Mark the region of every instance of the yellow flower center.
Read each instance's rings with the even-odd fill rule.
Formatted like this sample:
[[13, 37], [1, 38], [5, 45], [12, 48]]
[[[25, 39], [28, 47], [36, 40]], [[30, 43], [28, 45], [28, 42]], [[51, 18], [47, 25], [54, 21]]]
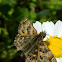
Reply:
[[57, 35], [52, 37], [51, 35], [50, 38], [47, 37], [46, 43], [51, 51], [55, 57], [60, 58], [58, 57], [62, 57], [62, 38], [60, 36], [58, 39]]

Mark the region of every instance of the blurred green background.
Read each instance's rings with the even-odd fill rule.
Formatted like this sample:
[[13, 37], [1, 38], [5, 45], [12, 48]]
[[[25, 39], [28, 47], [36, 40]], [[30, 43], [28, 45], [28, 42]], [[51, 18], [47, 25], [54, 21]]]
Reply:
[[19, 55], [22, 53], [17, 52], [16, 47], [13, 45], [14, 39], [16, 35], [18, 30], [18, 26], [21, 20], [24, 16], [28, 18], [31, 22], [32, 23], [36, 21], [37, 20], [39, 20], [41, 22], [49, 21], [53, 21], [54, 23], [58, 20], [62, 20], [62, 0], [0, 0], [0, 62], [15, 62], [13, 61], [18, 62], [24, 62], [25, 58], [24, 56], [22, 57]]

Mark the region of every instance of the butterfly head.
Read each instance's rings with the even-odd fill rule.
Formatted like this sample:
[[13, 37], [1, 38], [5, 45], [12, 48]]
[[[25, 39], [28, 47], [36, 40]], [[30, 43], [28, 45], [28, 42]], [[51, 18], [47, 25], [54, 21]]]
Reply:
[[40, 32], [40, 34], [39, 35], [43, 38], [45, 38], [46, 34], [45, 32]]

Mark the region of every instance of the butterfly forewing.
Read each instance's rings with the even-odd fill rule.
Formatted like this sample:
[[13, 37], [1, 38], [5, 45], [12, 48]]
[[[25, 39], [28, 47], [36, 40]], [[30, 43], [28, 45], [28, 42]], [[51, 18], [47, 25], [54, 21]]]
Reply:
[[[34, 36], [31, 35], [36, 35], [37, 33], [37, 32], [33, 26], [32, 25], [30, 21], [29, 21], [25, 16], [20, 23], [18, 29], [18, 33], [16, 37], [15, 38], [14, 43], [17, 48], [17, 50], [21, 50], [21, 48], [24, 52], [23, 48], [27, 46], [25, 45], [29, 45], [30, 44], [32, 39]], [[28, 48], [29, 47], [25, 48], [28, 49]], [[30, 40], [29, 41], [29, 39], [30, 39]]]
[[18, 33], [21, 35], [26, 35], [26, 36], [30, 35], [37, 34], [37, 32], [34, 27], [33, 27], [31, 23], [28, 19], [24, 17], [19, 25], [18, 29]]

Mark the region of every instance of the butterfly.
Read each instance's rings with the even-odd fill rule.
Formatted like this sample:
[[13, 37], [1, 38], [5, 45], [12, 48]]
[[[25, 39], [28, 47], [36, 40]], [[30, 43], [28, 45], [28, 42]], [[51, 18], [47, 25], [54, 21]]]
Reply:
[[45, 39], [46, 33], [44, 32], [40, 32], [38, 35], [36, 30], [32, 25], [31, 23], [25, 16], [20, 23], [18, 29], [18, 33], [15, 38], [14, 43], [14, 44], [19, 52], [20, 49], [25, 55], [26, 57], [26, 62], [57, 62], [55, 58], [50, 50], [47, 45], [43, 40], [44, 37]]

